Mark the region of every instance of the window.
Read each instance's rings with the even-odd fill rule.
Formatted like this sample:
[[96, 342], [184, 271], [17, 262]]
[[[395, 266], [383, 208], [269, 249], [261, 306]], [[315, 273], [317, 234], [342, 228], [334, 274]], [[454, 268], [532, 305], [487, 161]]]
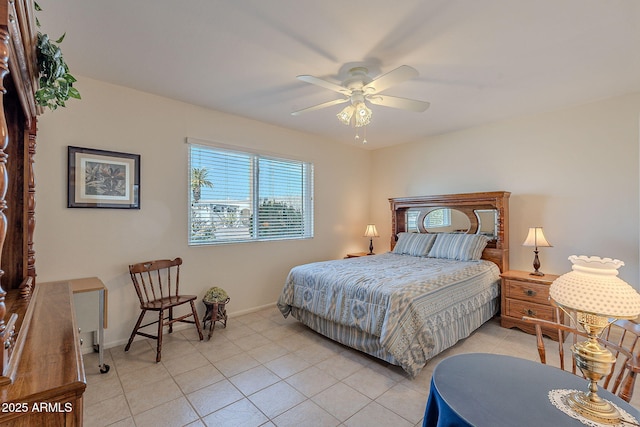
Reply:
[[313, 167], [312, 163], [189, 143], [190, 196], [189, 219], [189, 245], [195, 245], [264, 240], [297, 239], [313, 237]]

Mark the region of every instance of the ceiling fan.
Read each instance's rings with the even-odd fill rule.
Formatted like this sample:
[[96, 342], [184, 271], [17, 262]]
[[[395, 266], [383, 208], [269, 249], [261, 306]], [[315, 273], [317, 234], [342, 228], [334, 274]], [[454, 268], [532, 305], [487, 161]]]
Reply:
[[338, 119], [344, 124], [349, 125], [353, 123], [355, 127], [365, 126], [370, 123], [372, 113], [366, 103], [418, 112], [424, 112], [431, 103], [422, 101], [386, 95], [381, 93], [390, 87], [418, 76], [418, 71], [408, 65], [403, 65], [373, 80], [368, 74], [368, 69], [364, 67], [354, 67], [349, 70], [349, 75], [340, 85], [330, 81], [309, 75], [302, 75], [296, 76], [299, 80], [325, 88], [341, 94], [345, 97], [292, 112], [293, 116], [343, 103], [351, 103], [337, 114]]

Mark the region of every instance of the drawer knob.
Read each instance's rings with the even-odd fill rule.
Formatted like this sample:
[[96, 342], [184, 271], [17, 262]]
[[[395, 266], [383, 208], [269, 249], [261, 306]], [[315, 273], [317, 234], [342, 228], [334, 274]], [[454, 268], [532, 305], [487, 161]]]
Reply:
[[523, 313], [528, 316], [530, 317], [534, 317], [536, 316], [536, 312], [535, 310], [527, 309], [528, 310], [523, 310]]
[[536, 295], [537, 293], [537, 292], [531, 289], [527, 289], [525, 292], [526, 295], [532, 297]]

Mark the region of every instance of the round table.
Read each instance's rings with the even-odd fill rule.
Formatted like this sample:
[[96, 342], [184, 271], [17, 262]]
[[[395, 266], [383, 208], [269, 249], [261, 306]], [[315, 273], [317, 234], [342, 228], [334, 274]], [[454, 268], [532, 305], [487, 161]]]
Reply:
[[[585, 426], [580, 421], [569, 416], [552, 404], [548, 396], [549, 391], [557, 389], [573, 389], [583, 391], [589, 390], [587, 380], [557, 368], [532, 361], [504, 355], [477, 353], [470, 353], [452, 356], [441, 361], [434, 370], [423, 425], [425, 427], [472, 426], [482, 427], [569, 426]], [[599, 388], [598, 395], [610, 401], [640, 421], [640, 412], [628, 403], [606, 390]]]

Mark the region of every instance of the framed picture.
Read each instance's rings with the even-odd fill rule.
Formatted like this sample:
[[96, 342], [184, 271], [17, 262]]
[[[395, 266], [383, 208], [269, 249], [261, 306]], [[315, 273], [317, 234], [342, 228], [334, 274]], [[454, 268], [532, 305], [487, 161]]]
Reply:
[[101, 208], [140, 209], [140, 155], [93, 149], [68, 146], [68, 208]]

